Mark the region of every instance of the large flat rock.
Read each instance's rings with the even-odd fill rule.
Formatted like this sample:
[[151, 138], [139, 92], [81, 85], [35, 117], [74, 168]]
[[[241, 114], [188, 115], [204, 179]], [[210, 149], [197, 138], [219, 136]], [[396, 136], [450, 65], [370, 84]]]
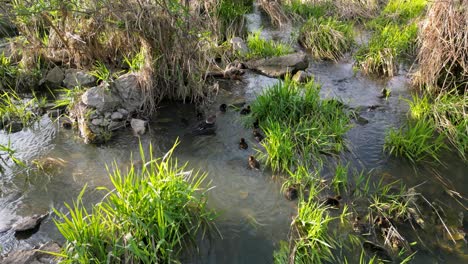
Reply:
[[308, 62], [306, 54], [301, 52], [275, 57], [269, 58], [250, 61], [246, 63], [246, 67], [253, 70], [257, 71], [267, 76], [276, 78], [280, 78], [284, 77], [288, 73], [293, 74], [300, 70], [305, 70], [308, 66]]

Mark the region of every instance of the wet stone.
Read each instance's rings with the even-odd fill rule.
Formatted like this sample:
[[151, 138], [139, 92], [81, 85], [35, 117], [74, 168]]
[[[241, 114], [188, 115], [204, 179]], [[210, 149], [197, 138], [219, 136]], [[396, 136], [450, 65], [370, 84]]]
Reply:
[[97, 119], [93, 119], [91, 122], [91, 124], [95, 126], [99, 126], [103, 124], [103, 119], [101, 118]]
[[39, 226], [44, 219], [48, 216], [48, 213], [40, 215], [36, 214], [32, 216], [26, 217], [21, 220], [14, 225], [13, 228], [16, 233], [21, 232], [23, 232], [35, 229]]
[[113, 114], [112, 112], [111, 119], [113, 121], [119, 121], [123, 119], [124, 117], [122, 113], [118, 112], [114, 112]]

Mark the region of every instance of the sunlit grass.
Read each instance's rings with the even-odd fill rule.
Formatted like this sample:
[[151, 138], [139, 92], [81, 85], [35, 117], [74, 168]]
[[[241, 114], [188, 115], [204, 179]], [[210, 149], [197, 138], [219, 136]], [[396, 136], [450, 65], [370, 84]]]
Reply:
[[182, 250], [186, 251], [193, 247], [195, 236], [208, 230], [214, 217], [213, 213], [206, 208], [205, 192], [202, 185], [207, 175], [195, 173], [186, 170], [186, 165], [179, 165], [173, 154], [176, 145], [162, 158], [153, 157], [151, 145], [149, 149], [149, 157], [145, 157], [144, 150], [140, 148], [143, 165], [141, 170], [133, 166], [125, 173], [116, 168], [109, 176], [114, 189], [100, 188], [108, 192], [103, 201], [93, 206], [91, 210], [82, 202], [84, 189], [72, 206], [65, 204], [69, 212], [55, 211], [59, 218], [55, 222], [59, 231], [67, 239], [61, 253], [63, 263], [167, 263], [178, 262], [178, 257]]
[[299, 165], [309, 165], [303, 163], [312, 160], [319, 162], [321, 154], [336, 154], [344, 149], [343, 135], [350, 129], [349, 119], [345, 112], [342, 104], [335, 99], [321, 100], [319, 95], [320, 87], [313, 79], [305, 84], [297, 84], [288, 77], [286, 80], [266, 89], [252, 104], [252, 115], [260, 121], [260, 126], [264, 132], [266, 137], [262, 142], [265, 152], [260, 151], [259, 157], [275, 171], [291, 170]]
[[245, 55], [246, 59], [262, 58], [267, 57], [272, 57], [284, 55], [294, 52], [292, 48], [289, 44], [284, 43], [276, 42], [272, 40], [267, 40], [261, 37], [261, 31], [256, 31], [249, 34], [247, 38], [247, 45], [250, 51]]
[[409, 123], [404, 127], [397, 130], [393, 129], [389, 130], [385, 138], [384, 150], [388, 151], [391, 154], [398, 157], [404, 157], [413, 162], [418, 162], [427, 158], [430, 158], [436, 161], [440, 162], [439, 155], [439, 151], [445, 148], [444, 137], [442, 134], [436, 134], [434, 124], [430, 119], [422, 119], [414, 122], [409, 121]]
[[338, 60], [340, 58], [349, 50], [354, 42], [353, 31], [353, 25], [348, 22], [342, 22], [330, 17], [331, 18], [311, 18], [303, 25], [300, 31], [299, 43], [309, 51], [315, 58], [320, 59]]
[[283, 1], [282, 5], [286, 12], [293, 16], [297, 16], [302, 19], [306, 20], [312, 17], [318, 18], [324, 16], [327, 12], [329, 10], [333, 7], [332, 2], [327, 1], [315, 2], [299, 0], [292, 0], [288, 1]]

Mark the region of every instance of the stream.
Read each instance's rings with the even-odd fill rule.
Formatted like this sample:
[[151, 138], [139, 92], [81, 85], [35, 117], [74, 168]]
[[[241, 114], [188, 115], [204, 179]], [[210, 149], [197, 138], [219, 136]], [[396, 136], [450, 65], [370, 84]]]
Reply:
[[[248, 103], [277, 80], [248, 71], [241, 82], [234, 83], [221, 90], [213, 103], [206, 112], [217, 113], [216, 136], [193, 136], [190, 132], [197, 121], [194, 105], [174, 102], [164, 102], [160, 105], [155, 118], [150, 121], [149, 131], [139, 139], [132, 135], [130, 127], [117, 132], [111, 141], [103, 145], [85, 145], [76, 131], [63, 129], [45, 116], [32, 127], [10, 135], [0, 131], [0, 144], [7, 144], [9, 139], [18, 158], [30, 165], [32, 160], [47, 157], [64, 159], [64, 165], [49, 173], [41, 173], [28, 167], [10, 166], [0, 177], [0, 230], [24, 216], [50, 211], [52, 207], [66, 212], [65, 203], [72, 203], [85, 185], [87, 186], [84, 202], [90, 206], [102, 199], [104, 192], [94, 189], [99, 186], [111, 187], [106, 166], [115, 162], [120, 167], [128, 166], [139, 150], [139, 140], [145, 148], [151, 143], [159, 155], [170, 149], [177, 138], [181, 141], [176, 151], [176, 157], [182, 162], [189, 162], [189, 168], [206, 172], [213, 188], [208, 194], [208, 206], [219, 213], [216, 224], [222, 236], [203, 242], [200, 246], [200, 257], [184, 261], [184, 263], [273, 263], [273, 253], [280, 240], [287, 240], [290, 224], [297, 208], [296, 202], [287, 201], [280, 192], [282, 180], [274, 177], [268, 169], [253, 171], [247, 168], [247, 156], [255, 153], [254, 147], [259, 147], [253, 138], [250, 130], [245, 128], [239, 113], [229, 108], [226, 113], [219, 113], [218, 104], [244, 101]], [[309, 70], [315, 75], [316, 81], [322, 84], [321, 95], [325, 98], [334, 97], [340, 99], [351, 108], [362, 109], [361, 116], [370, 122], [363, 125], [355, 124], [346, 136], [349, 149], [343, 154], [353, 168], [372, 170], [375, 177], [388, 177], [392, 179], [400, 179], [409, 187], [420, 185], [418, 191], [431, 201], [436, 201], [452, 209], [446, 214], [461, 215], [466, 219], [468, 215], [462, 204], [466, 205], [466, 200], [452, 198], [449, 193], [457, 192], [463, 197], [468, 196], [468, 164], [452, 153], [443, 153], [444, 166], [423, 164], [415, 166], [404, 160], [389, 157], [383, 150], [385, 134], [389, 128], [401, 126], [407, 118], [408, 104], [405, 100], [411, 98], [409, 81], [404, 71], [390, 80], [375, 80], [353, 72], [353, 60], [346, 58], [337, 63], [310, 60]], [[437, 238], [434, 230], [434, 236], [421, 239], [428, 242], [427, 249], [419, 250], [412, 263], [468, 263], [468, 251], [466, 243], [457, 251], [448, 239]], [[0, 256], [13, 250], [30, 248], [51, 240], [64, 242], [52, 219], [48, 217], [42, 224], [38, 232], [27, 239], [17, 240], [11, 231], [0, 233]], [[254, 13], [248, 16], [248, 30], [258, 30], [263, 24], [263, 37], [276, 39], [291, 35], [292, 29], [277, 30], [269, 26], [256, 8]], [[241, 137], [245, 137], [250, 147], [247, 151], [238, 149], [237, 142]], [[378, 98], [383, 87], [391, 88], [391, 95], [387, 100]], [[380, 106], [374, 110], [366, 110], [373, 105]], [[323, 176], [327, 178], [332, 174], [325, 171]], [[406, 237], [410, 241], [417, 241], [415, 237]]]

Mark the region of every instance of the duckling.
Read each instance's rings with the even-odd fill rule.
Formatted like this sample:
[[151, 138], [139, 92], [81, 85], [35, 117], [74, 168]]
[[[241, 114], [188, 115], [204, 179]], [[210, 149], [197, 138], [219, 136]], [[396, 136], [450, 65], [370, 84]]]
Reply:
[[253, 132], [254, 138], [259, 142], [261, 142], [264, 138], [264, 136], [256, 129], [254, 129]]
[[244, 138], [241, 138], [239, 144], [239, 148], [242, 149], [248, 149], [248, 144], [246, 143]]
[[250, 155], [248, 159], [249, 167], [252, 169], [260, 170], [258, 169], [260, 169], [260, 165], [258, 161], [253, 157], [255, 156]]
[[193, 132], [193, 134], [198, 135], [210, 135], [215, 134], [215, 126], [216, 116], [214, 115], [212, 115], [205, 120], [205, 121], [199, 123], [196, 127]]
[[246, 108], [243, 108], [240, 112], [241, 115], [247, 115], [251, 113], [251, 109], [249, 104]]
[[285, 198], [290, 201], [297, 199], [298, 195], [298, 191], [296, 187], [295, 186], [291, 186], [287, 188], [285, 192]]
[[338, 201], [340, 201], [342, 197], [339, 195], [338, 195], [334, 197], [328, 197], [325, 199], [323, 203], [327, 206], [334, 207], [338, 207], [340, 206], [340, 202]]
[[391, 225], [390, 220], [383, 216], [378, 215], [374, 221], [374, 225], [375, 223], [379, 228], [383, 229], [387, 229], [391, 227]]
[[223, 105], [222, 103], [219, 107], [219, 110], [223, 113], [225, 113], [227, 110], [227, 105], [223, 103]]
[[259, 121], [257, 118], [256, 120], [253, 124], [254, 129], [258, 129], [259, 127]]
[[357, 216], [356, 216], [352, 224], [353, 228], [354, 231], [359, 234], [364, 234], [369, 232], [368, 228], [365, 224], [361, 222], [361, 217]]

